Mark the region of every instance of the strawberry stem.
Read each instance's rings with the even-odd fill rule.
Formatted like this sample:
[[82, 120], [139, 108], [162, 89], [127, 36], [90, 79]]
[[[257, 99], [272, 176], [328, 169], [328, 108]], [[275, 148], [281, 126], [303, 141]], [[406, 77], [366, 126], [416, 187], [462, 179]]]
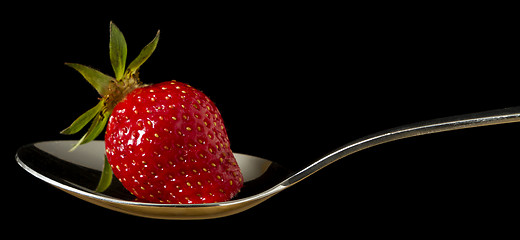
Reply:
[[87, 132], [73, 147], [70, 151], [74, 151], [79, 145], [87, 143], [95, 139], [102, 132], [108, 121], [111, 111], [109, 112], [105, 112], [103, 111], [98, 114], [97, 114]]
[[120, 81], [123, 77], [125, 71], [127, 52], [127, 46], [126, 41], [122, 33], [116, 25], [112, 22], [110, 22], [110, 43], [109, 41], [110, 58], [113, 69], [115, 73], [116, 80]]
[[106, 155], [104, 157], [104, 166], [101, 175], [100, 179], [97, 186], [95, 190], [97, 192], [103, 192], [111, 185], [113, 174], [112, 168], [108, 162]]
[[98, 92], [101, 96], [107, 95], [110, 82], [114, 82], [114, 78], [104, 74], [103, 73], [99, 71], [81, 64], [73, 63], [65, 63], [65, 65], [66, 65], [73, 68], [83, 75], [83, 76]]
[[160, 31], [158, 31], [154, 39], [148, 44], [144, 47], [140, 53], [129, 65], [126, 71], [128, 75], [134, 75], [143, 63], [149, 58], [156, 48], [157, 46], [160, 34]]
[[130, 63], [126, 70], [127, 46], [124, 36], [117, 26], [112, 22], [110, 22], [110, 32], [109, 53], [112, 66], [115, 74], [115, 78], [104, 74], [99, 71], [81, 64], [73, 63], [64, 63], [78, 71], [98, 92], [102, 97], [99, 103], [76, 119], [70, 126], [61, 132], [63, 134], [73, 134], [78, 132], [85, 127], [88, 123], [92, 121], [91, 125], [84, 136], [78, 141], [70, 151], [74, 150], [80, 145], [91, 141], [101, 134], [114, 108], [126, 95], [142, 85], [138, 77], [138, 71], [141, 65], [149, 58], [156, 48], [159, 39], [160, 31], [158, 31], [155, 37], [149, 44], [145, 46], [137, 57]]
[[63, 134], [69, 135], [74, 134], [78, 132], [86, 125], [98, 114], [101, 112], [105, 104], [105, 99], [102, 99], [97, 105], [83, 114], [79, 117], [67, 128], [60, 132]]

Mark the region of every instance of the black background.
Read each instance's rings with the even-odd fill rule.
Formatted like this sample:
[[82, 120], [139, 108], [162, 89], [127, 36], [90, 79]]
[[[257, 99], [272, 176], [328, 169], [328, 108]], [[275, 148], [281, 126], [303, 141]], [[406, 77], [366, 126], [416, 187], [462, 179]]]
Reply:
[[142, 3], [115, 7], [83, 3], [77, 5], [31, 5], [32, 12], [21, 6], [4, 9], [4, 24], [2, 37], [4, 58], [3, 73], [3, 123], [5, 142], [2, 192], [9, 224], [31, 226], [41, 233], [55, 236], [66, 235], [65, 229], [100, 237], [102, 228], [115, 235], [148, 237], [165, 232], [174, 236], [187, 233], [199, 236], [269, 236], [287, 233], [304, 236], [309, 232], [321, 234], [410, 236], [488, 234], [493, 235], [512, 232], [515, 225], [509, 217], [518, 217], [518, 140], [519, 124], [512, 124], [444, 133], [404, 140], [379, 146], [353, 155], [326, 168], [251, 210], [227, 218], [199, 221], [171, 221], [140, 218], [107, 210], [74, 198], [33, 177], [17, 165], [14, 156], [18, 147], [33, 142], [49, 140], [78, 139], [81, 135], [69, 137], [58, 134], [83, 112], [96, 104], [97, 94], [78, 73], [65, 66], [63, 62], [76, 62], [88, 65], [112, 75], [108, 52], [108, 27], [111, 20], [119, 26], [127, 39], [129, 62], [161, 29], [161, 37], [155, 53], [141, 68], [141, 79], [150, 84], [174, 79], [188, 83], [206, 93], [219, 107], [227, 127], [233, 151], [266, 158], [296, 170], [349, 141], [388, 128], [429, 119], [519, 105], [518, 90], [518, 26], [509, 6], [465, 5], [412, 6], [408, 5], [328, 5], [324, 4], [196, 6], [188, 8], [174, 5], [154, 6]]

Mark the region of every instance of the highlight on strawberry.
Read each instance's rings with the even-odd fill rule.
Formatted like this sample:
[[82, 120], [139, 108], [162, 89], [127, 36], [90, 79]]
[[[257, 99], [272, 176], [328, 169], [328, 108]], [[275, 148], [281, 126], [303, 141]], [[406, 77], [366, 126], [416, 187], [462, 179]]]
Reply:
[[[133, 61], [126, 65], [127, 53], [127, 45], [123, 35], [116, 25], [110, 22], [110, 41], [109, 46], [110, 58], [115, 77], [107, 75], [90, 67], [75, 63], [65, 63], [80, 73], [97, 91], [101, 97], [99, 103], [76, 119], [62, 134], [75, 134], [91, 122], [87, 131], [72, 149], [93, 140], [102, 133], [106, 126], [105, 140], [106, 160], [114, 174], [126, 189], [142, 201], [172, 204], [192, 204], [228, 201], [236, 195], [243, 185], [243, 177], [231, 150], [228, 136], [220, 113], [216, 106], [205, 94], [189, 85], [174, 80], [151, 85], [143, 84], [139, 78], [139, 69], [155, 50], [159, 39], [160, 30], [150, 43], [144, 47], [140, 53]], [[111, 173], [104, 173], [99, 188], [106, 188], [107, 182], [111, 181]]]

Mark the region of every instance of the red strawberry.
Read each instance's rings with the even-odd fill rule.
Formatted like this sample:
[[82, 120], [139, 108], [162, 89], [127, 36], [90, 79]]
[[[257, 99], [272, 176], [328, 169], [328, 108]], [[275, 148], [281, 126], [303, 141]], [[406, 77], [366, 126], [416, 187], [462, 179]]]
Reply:
[[137, 71], [153, 52], [157, 44], [159, 33], [153, 41], [144, 48], [139, 56], [125, 70], [126, 54], [126, 43], [122, 34], [116, 26], [111, 23], [110, 55], [116, 78], [109, 77], [91, 68], [78, 64], [67, 64], [80, 72], [98, 91], [102, 97], [100, 103], [77, 119], [71, 126], [61, 133], [68, 134], [76, 133], [93, 119], [92, 125], [76, 146], [95, 139], [101, 132], [109, 118], [105, 136], [106, 156], [114, 174], [127, 190], [139, 198], [150, 202], [165, 203], [205, 203], [227, 201], [237, 194], [243, 184], [242, 175], [230, 148], [229, 139], [220, 113], [213, 102], [203, 93], [186, 84], [174, 81], [145, 86], [139, 80]]
[[225, 201], [234, 196], [242, 185], [242, 176], [229, 146], [229, 140], [219, 112], [213, 103], [201, 92], [183, 83], [171, 81], [137, 89], [128, 94], [115, 108], [109, 121], [106, 133], [106, 153], [115, 175], [129, 191], [138, 197], [153, 202], [182, 203], [196, 203]]

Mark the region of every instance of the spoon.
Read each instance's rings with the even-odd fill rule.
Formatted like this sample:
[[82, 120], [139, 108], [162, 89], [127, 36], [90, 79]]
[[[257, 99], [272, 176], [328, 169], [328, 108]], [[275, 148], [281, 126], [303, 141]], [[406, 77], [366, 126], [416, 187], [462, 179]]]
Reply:
[[50, 141], [31, 144], [21, 147], [16, 154], [16, 160], [21, 167], [36, 177], [72, 195], [89, 202], [112, 210], [143, 217], [163, 219], [206, 219], [222, 217], [238, 213], [248, 209], [262, 202], [311, 175], [326, 166], [346, 156], [377, 145], [405, 138], [440, 132], [476, 127], [516, 122], [520, 122], [520, 107], [509, 108], [442, 118], [402, 126], [373, 134], [351, 142], [325, 156], [299, 171], [292, 172], [275, 163], [262, 158], [238, 153], [234, 154], [243, 174], [244, 180], [244, 186], [239, 194], [232, 200], [224, 202], [203, 204], [159, 204], [139, 202], [115, 179], [108, 189], [101, 193], [95, 191], [104, 163], [104, 141], [95, 141], [82, 145], [73, 152], [68, 151], [77, 141]]

